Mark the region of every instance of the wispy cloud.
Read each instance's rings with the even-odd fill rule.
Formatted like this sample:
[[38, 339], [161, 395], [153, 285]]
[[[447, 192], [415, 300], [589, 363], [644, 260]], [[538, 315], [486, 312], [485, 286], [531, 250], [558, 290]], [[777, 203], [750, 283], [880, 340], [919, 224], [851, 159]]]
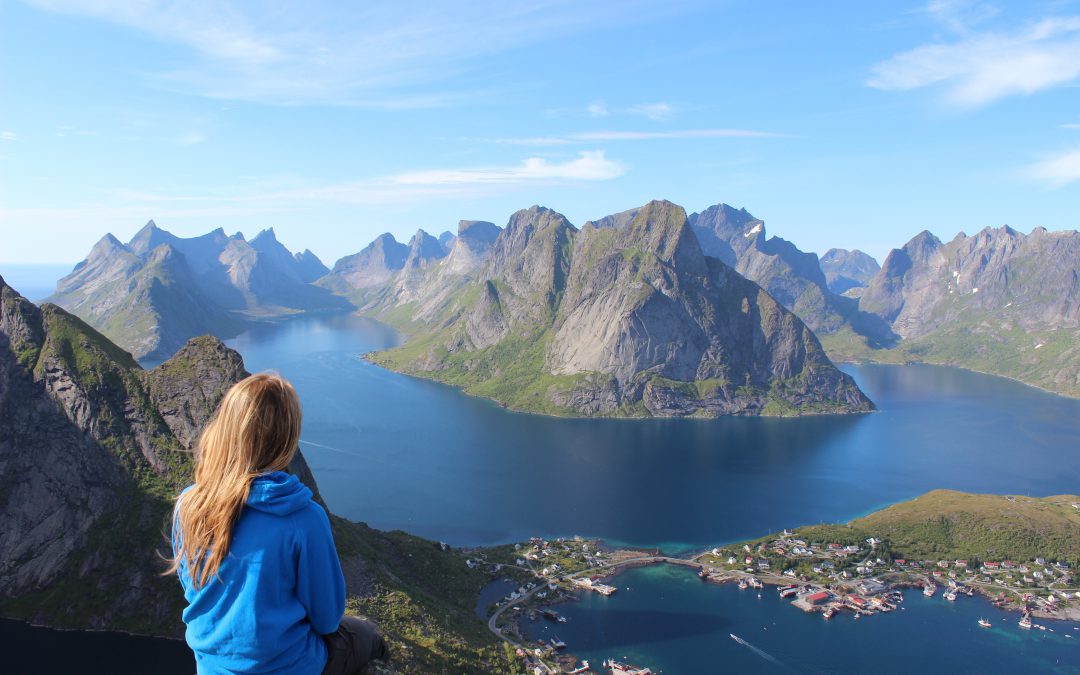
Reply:
[[270, 210], [295, 208], [301, 202], [328, 202], [354, 204], [413, 204], [420, 200], [496, 194], [523, 186], [546, 184], [579, 184], [616, 179], [625, 174], [626, 166], [607, 158], [603, 151], [581, 151], [575, 158], [558, 161], [542, 158], [528, 158], [515, 165], [437, 169], [409, 172], [322, 185], [283, 185], [279, 182], [249, 184], [216, 194], [174, 195], [125, 190], [109, 191], [110, 200], [121, 205], [116, 208], [144, 208], [151, 204], [155, 213], [161, 212], [162, 205], [177, 212], [187, 209], [197, 213], [233, 208], [249, 210], [253, 207]]
[[639, 104], [632, 106], [626, 110], [630, 114], [643, 116], [656, 121], [661, 121], [669, 118], [674, 114], [675, 108], [671, 104], [662, 102], [657, 103]]
[[598, 102], [593, 102], [586, 106], [586, 112], [592, 117], [606, 117], [611, 113], [603, 102], [596, 101]]
[[526, 3], [509, 3], [492, 0], [448, 0], [439, 3], [345, 2], [314, 0], [302, 3], [226, 3], [208, 0], [22, 0], [42, 10], [85, 17], [123, 26], [159, 41], [186, 47], [189, 56], [171, 71], [155, 73], [158, 83], [210, 97], [287, 104], [321, 103], [386, 108], [412, 108], [444, 105], [490, 86], [490, 79], [475, 66], [478, 59], [543, 42], [580, 34], [594, 27], [639, 23], [681, 11], [694, 0], [624, 0], [617, 13], [602, 3], [582, 3], [571, 0], [536, 0]]
[[15, 141], [19, 140], [19, 136], [15, 132], [9, 131], [0, 131], [0, 141]]
[[1080, 181], [1080, 150], [1069, 150], [1031, 165], [1026, 172], [1029, 177], [1044, 183], [1051, 187], [1061, 187], [1075, 182]]
[[1080, 123], [1067, 123], [1059, 126], [1064, 129], [1075, 130], [1080, 130]]
[[964, 108], [976, 108], [1013, 95], [1029, 95], [1049, 88], [1068, 84], [1080, 77], [1080, 17], [1064, 17], [1044, 19], [1010, 32], [975, 31], [967, 23], [953, 15], [948, 24], [958, 34], [953, 41], [929, 44], [898, 54], [874, 67], [868, 85], [882, 90], [903, 91], [935, 86], [943, 88], [945, 103]]
[[995, 5], [975, 0], [932, 0], [922, 10], [936, 21], [954, 32], [961, 33], [967, 32], [972, 27], [982, 23], [998, 15], [1001, 11], [999, 7]]
[[673, 139], [734, 138], [769, 138], [782, 137], [782, 134], [765, 131], [730, 128], [718, 128], [714, 129], [700, 129], [657, 131], [621, 131], [613, 130], [584, 132], [560, 136], [548, 136], [496, 139], [495, 142], [502, 144], [534, 146], [550, 146], [603, 141], [639, 141]]
[[555, 162], [540, 158], [528, 158], [517, 165], [419, 171], [326, 186], [285, 191], [269, 197], [290, 200], [302, 199], [356, 203], [389, 203], [419, 199], [481, 194], [488, 194], [503, 188], [531, 184], [588, 182], [610, 180], [622, 176], [626, 170], [623, 165], [606, 157], [604, 151], [583, 151], [574, 159], [561, 162]]

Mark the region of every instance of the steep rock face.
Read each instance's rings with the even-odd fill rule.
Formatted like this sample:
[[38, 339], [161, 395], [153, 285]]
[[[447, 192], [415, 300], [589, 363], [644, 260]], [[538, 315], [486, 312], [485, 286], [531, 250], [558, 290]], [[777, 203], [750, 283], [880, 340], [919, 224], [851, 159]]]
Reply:
[[191, 337], [208, 332], [224, 336], [237, 334], [251, 317], [294, 313], [301, 311], [339, 311], [349, 308], [347, 301], [305, 281], [314, 271], [311, 256], [305, 257], [307, 268], [277, 241], [272, 230], [264, 231], [249, 243], [240, 235], [228, 236], [220, 229], [198, 237], [183, 239], [159, 228], [151, 221], [125, 246], [108, 234], [70, 274], [59, 282], [51, 301], [75, 313], [141, 359], [158, 360], [168, 357]]
[[374, 288], [387, 283], [396, 271], [402, 269], [409, 252], [409, 247], [396, 241], [392, 234], [385, 232], [358, 253], [343, 257], [336, 262], [329, 274], [318, 283], [339, 292], [346, 292]]
[[823, 255], [820, 260], [820, 266], [825, 275], [829, 288], [833, 293], [842, 294], [851, 289], [865, 287], [871, 278], [880, 270], [880, 266], [874, 258], [858, 250], [848, 250], [836, 248], [832, 248]]
[[655, 202], [577, 231], [562, 215], [538, 206], [515, 213], [498, 237], [476, 283], [463, 288], [431, 326], [403, 348], [372, 357], [381, 363], [455, 383], [513, 406], [566, 414], [706, 415], [870, 410], [872, 405], [848, 377], [835, 369], [808, 328], [760, 289], [723, 264], [704, 255], [682, 208], [668, 202]]
[[904, 351], [914, 358], [953, 364], [1013, 377], [1061, 393], [1080, 395], [1080, 233], [1073, 231], [1050, 232], [1038, 227], [1027, 236], [1007, 226], [995, 229], [986, 228], [970, 238], [962, 233], [946, 244], [925, 230], [888, 256], [880, 271], [872, 278], [858, 303], [862, 311], [874, 313], [890, 323], [894, 331], [905, 338]]
[[448, 270], [453, 273], [464, 275], [476, 270], [485, 262], [501, 229], [492, 223], [484, 221], [475, 221], [463, 220], [459, 222], [458, 233], [454, 238], [446, 263]]
[[402, 268], [408, 271], [424, 269], [434, 262], [443, 258], [447, 254], [437, 239], [420, 229], [410, 240], [408, 247], [408, 253]]
[[744, 209], [737, 210], [725, 204], [719, 204], [689, 216], [689, 220], [705, 254], [715, 257], [736, 269], [739, 273], [760, 285], [778, 301], [805, 321], [813, 330], [825, 333], [833, 332], [845, 323], [842, 309], [838, 307], [827, 287], [825, 276], [820, 267], [816, 254], [803, 252], [790, 242], [777, 237], [767, 238], [764, 221], [753, 217]]
[[325, 275], [331, 270], [312, 252], [308, 248], [302, 252], [294, 255], [297, 266], [297, 272], [303, 282], [310, 283], [315, 281]]
[[[161, 371], [143, 372], [131, 357], [73, 315], [49, 303], [38, 309], [0, 281], [0, 408], [5, 409], [0, 437], [0, 484], [4, 485], [0, 508], [0, 607], [3, 611], [56, 624], [173, 632], [179, 607], [174, 583], [156, 575], [160, 563], [155, 554], [170, 507], [169, 500], [189, 474], [190, 456], [183, 446], [191, 444], [192, 432], [182, 442], [163, 419], [147, 380], [164, 383], [170, 378]], [[157, 399], [182, 410], [193, 427], [204, 425], [217, 401], [169, 401], [165, 388], [157, 387]], [[217, 368], [209, 352], [201, 368], [207, 374]], [[216, 340], [213, 349], [225, 349]], [[173, 391], [185, 389], [174, 382]]]
[[[421, 230], [411, 240], [407, 257], [400, 270], [394, 273], [386, 284], [366, 293], [355, 292], [353, 296], [363, 311], [401, 326], [406, 315], [405, 323], [419, 321], [426, 322], [431, 321], [444, 312], [451, 297], [465, 286], [475, 280], [479, 271], [489, 258], [500, 228], [488, 222], [463, 220], [459, 222], [458, 234], [450, 239], [452, 246], [448, 253], [442, 255], [431, 237]], [[400, 308], [409, 310], [403, 313]]]

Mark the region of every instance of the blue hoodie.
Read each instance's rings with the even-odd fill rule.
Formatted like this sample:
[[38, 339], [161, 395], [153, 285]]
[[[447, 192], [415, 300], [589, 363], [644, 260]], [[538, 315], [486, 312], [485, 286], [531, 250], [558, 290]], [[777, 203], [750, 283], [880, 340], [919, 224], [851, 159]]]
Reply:
[[312, 492], [293, 475], [275, 472], [256, 477], [234, 530], [228, 554], [220, 566], [217, 577], [198, 590], [192, 585], [186, 564], [180, 564], [179, 575], [188, 605], [181, 616], [186, 625], [186, 641], [195, 653], [199, 674], [278, 673], [319, 675], [327, 662], [327, 650], [321, 635], [336, 632], [344, 612], [345, 593], [344, 580], [326, 511], [312, 500]]

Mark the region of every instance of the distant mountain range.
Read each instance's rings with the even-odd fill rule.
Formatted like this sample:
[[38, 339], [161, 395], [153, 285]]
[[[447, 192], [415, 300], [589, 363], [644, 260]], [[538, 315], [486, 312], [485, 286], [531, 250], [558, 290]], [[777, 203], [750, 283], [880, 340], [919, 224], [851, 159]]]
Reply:
[[[890, 253], [880, 271], [869, 281], [858, 302], [861, 310], [882, 317], [903, 340], [894, 352], [902, 358], [962, 366], [1014, 378], [1059, 393], [1080, 397], [1080, 231], [1051, 232], [1037, 227], [1028, 236], [1007, 226], [995, 229], [987, 228], [972, 236], [960, 234], [946, 244], [926, 230]], [[874, 352], [855, 352], [854, 356], [875, 357]]]
[[50, 301], [76, 314], [140, 359], [161, 360], [173, 355], [189, 338], [206, 333], [222, 336], [234, 336], [251, 320], [311, 311], [341, 311], [351, 308], [346, 300], [310, 283], [329, 271], [310, 250], [294, 255], [276, 240], [272, 229], [261, 232], [249, 242], [241, 234], [227, 235], [220, 229], [199, 237], [184, 239], [158, 228], [152, 220], [125, 245], [110, 234], [102, 238], [72, 273], [60, 280]]
[[[108, 235], [59, 285], [52, 299], [97, 327], [139, 358], [159, 361], [197, 334], [233, 335], [253, 320], [305, 312], [356, 310], [384, 320], [413, 335], [409, 346], [373, 359], [397, 369], [450, 382], [515, 407], [568, 414], [711, 414], [764, 411], [772, 386], [800, 369], [765, 367], [762, 353], [739, 353], [750, 333], [722, 331], [691, 306], [689, 291], [721, 301], [710, 289], [726, 269], [674, 261], [632, 225], [646, 206], [597, 219], [577, 229], [556, 213], [536, 209], [515, 213], [506, 229], [484, 221], [460, 221], [457, 232], [435, 236], [420, 229], [406, 244], [385, 233], [359, 252], [342, 258], [329, 270], [309, 251], [294, 256], [267, 231], [248, 241], [220, 230], [192, 239], [179, 239], [150, 223], [125, 246]], [[866, 253], [831, 248], [821, 259], [778, 237], [767, 237], [765, 223], [745, 210], [718, 204], [686, 217], [685, 228], [702, 256], [721, 263], [764, 290], [771, 300], [798, 316], [816, 335], [813, 341], [767, 343], [771, 359], [805, 343], [813, 354], [818, 340], [832, 360], [923, 361], [956, 365], [1012, 377], [1064, 394], [1080, 395], [1076, 280], [1080, 270], [1076, 232], [989, 230], [945, 244], [926, 232], [891, 254], [882, 267]], [[593, 289], [598, 282], [647, 284], [682, 309], [676, 324], [686, 335], [651, 333], [656, 327], [617, 323], [641, 319], [636, 296]], [[691, 353], [718, 340], [725, 345], [721, 359], [731, 367], [693, 369]], [[640, 243], [614, 237], [608, 246], [624, 251], [620, 263], [585, 246], [600, 235], [593, 232], [617, 232], [644, 239]], [[581, 322], [568, 303], [605, 303], [592, 317], [615, 322], [607, 333]], [[723, 380], [729, 401], [722, 406], [686, 383]], [[813, 410], [813, 398], [789, 397], [771, 411]], [[512, 354], [515, 362], [531, 364], [529, 372], [512, 373], [500, 363]], [[656, 277], [635, 258], [638, 252], [661, 262]], [[608, 276], [595, 280], [582, 272], [598, 263]], [[541, 242], [559, 256], [559, 260], [536, 257]], [[568, 330], [582, 331], [576, 338], [596, 347], [570, 346]], [[733, 283], [723, 288], [748, 299], [754, 293]], [[559, 222], [560, 238], [550, 240], [550, 217]], [[500, 354], [486, 371], [482, 354]], [[530, 378], [544, 393], [518, 386]], [[580, 299], [567, 283], [583, 284]], [[429, 350], [438, 341], [448, 353]]]

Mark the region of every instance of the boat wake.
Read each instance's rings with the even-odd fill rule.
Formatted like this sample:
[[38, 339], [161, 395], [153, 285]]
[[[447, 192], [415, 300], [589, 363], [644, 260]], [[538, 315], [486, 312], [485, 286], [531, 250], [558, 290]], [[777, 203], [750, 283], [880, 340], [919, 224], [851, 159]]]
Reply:
[[762, 658], [786, 670], [793, 672], [795, 671], [779, 660], [771, 655], [732, 633], [729, 636], [739, 644], [747, 648]]

